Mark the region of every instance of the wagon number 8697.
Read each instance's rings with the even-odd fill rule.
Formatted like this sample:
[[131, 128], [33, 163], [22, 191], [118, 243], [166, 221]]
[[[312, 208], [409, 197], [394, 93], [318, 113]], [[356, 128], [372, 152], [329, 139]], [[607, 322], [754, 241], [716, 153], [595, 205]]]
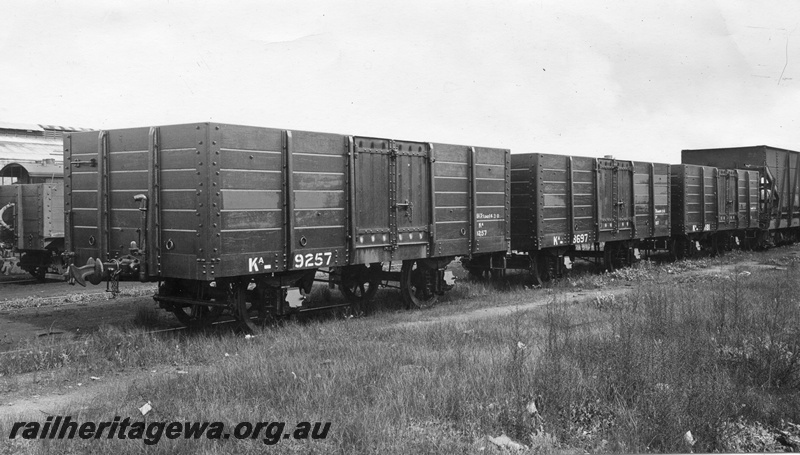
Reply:
[[332, 256], [332, 252], [323, 252], [325, 253], [307, 254], [296, 254], [294, 258], [294, 267], [296, 268], [325, 266], [330, 265], [330, 261]]
[[583, 234], [575, 234], [573, 238], [573, 243], [577, 244], [581, 243], [585, 243], [589, 241], [589, 236], [588, 232]]

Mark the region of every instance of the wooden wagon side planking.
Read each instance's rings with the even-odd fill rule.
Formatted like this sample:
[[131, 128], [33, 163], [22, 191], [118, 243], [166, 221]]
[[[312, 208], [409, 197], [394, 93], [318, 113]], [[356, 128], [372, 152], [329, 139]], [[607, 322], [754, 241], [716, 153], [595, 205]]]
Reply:
[[[382, 280], [400, 281], [402, 295], [410, 306], [427, 306], [450, 286], [445, 267], [457, 255], [509, 250], [509, 150], [209, 123], [67, 134], [64, 141], [66, 175], [65, 194], [67, 252], [72, 252], [71, 276], [79, 282], [118, 278], [119, 274], [137, 275], [141, 280], [161, 282], [156, 300], [186, 323], [207, 322], [227, 306], [243, 321], [247, 306], [279, 314], [302, 310], [301, 291], [308, 292], [318, 269], [330, 269], [332, 278], [350, 299], [367, 300]], [[401, 271], [388, 267], [389, 263], [402, 264]]]
[[628, 264], [638, 248], [656, 248], [656, 240], [665, 245], [670, 235], [669, 186], [669, 165], [600, 158], [535, 153], [512, 155], [511, 194], [511, 243], [512, 254], [505, 256], [499, 253], [472, 258], [464, 263], [475, 274], [491, 271], [496, 274], [508, 268], [530, 269], [536, 283], [561, 275], [575, 257], [599, 258], [610, 268]]
[[763, 145], [755, 146], [686, 150], [682, 150], [682, 163], [709, 166], [714, 166], [720, 168], [758, 171], [760, 175], [758, 191], [759, 223], [760, 231], [755, 243], [761, 245], [800, 240], [800, 152]]
[[747, 242], [755, 238], [759, 223], [759, 172], [755, 170], [733, 169], [724, 169], [708, 166], [682, 164], [672, 166], [671, 177], [672, 181], [673, 243], [673, 250], [677, 258], [691, 257], [702, 249], [709, 249], [716, 255], [731, 248], [733, 243]]

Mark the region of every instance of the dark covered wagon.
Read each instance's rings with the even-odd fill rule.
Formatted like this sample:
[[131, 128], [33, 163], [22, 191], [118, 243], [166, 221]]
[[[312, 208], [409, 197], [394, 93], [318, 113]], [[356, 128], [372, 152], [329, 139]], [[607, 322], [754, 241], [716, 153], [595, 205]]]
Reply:
[[367, 301], [381, 282], [398, 280], [404, 300], [411, 306], [428, 306], [453, 283], [445, 267], [456, 256], [508, 250], [509, 156], [508, 150], [208, 123], [192, 124], [68, 134], [64, 140], [66, 174], [67, 248], [71, 255], [71, 276], [76, 282], [112, 280], [123, 274], [135, 274], [143, 281], [160, 282], [156, 300], [187, 323], [210, 321], [227, 307], [247, 325], [247, 308], [278, 315], [303, 310], [302, 301], [319, 270], [324, 270], [351, 300]]
[[65, 270], [61, 255], [64, 247], [64, 220], [63, 167], [52, 159], [38, 162], [17, 162], [9, 164], [0, 169], [0, 178], [14, 182], [0, 186], [0, 227], [4, 245], [9, 246], [12, 254], [19, 256], [18, 266], [39, 279], [51, 278], [62, 279]]

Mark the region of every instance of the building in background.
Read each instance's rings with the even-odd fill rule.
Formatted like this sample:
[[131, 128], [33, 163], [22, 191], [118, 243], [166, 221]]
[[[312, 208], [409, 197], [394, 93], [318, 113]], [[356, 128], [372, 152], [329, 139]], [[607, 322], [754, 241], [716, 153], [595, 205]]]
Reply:
[[0, 185], [14, 183], [18, 181], [22, 183], [45, 182], [49, 180], [46, 174], [51, 173], [61, 168], [63, 157], [62, 135], [66, 132], [83, 131], [90, 129], [51, 125], [9, 123], [0, 121], [0, 170], [15, 162], [19, 166], [11, 166], [0, 178]]

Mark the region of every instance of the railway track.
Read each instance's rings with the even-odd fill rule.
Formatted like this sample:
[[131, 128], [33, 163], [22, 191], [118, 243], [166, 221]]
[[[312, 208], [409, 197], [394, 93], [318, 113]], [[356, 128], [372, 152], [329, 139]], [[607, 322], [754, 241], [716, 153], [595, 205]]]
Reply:
[[0, 285], [7, 284], [21, 284], [32, 283], [41, 282], [35, 278], [18, 278], [20, 279], [4, 280], [0, 280]]
[[[183, 326], [137, 332], [127, 333], [126, 337], [131, 338], [155, 335], [163, 335], [182, 332], [189, 332], [194, 329]], [[48, 347], [56, 347], [60, 348], [80, 344], [91, 344], [96, 342], [89, 333], [67, 342], [61, 343]], [[202, 330], [220, 330], [221, 328], [230, 326], [233, 323], [237, 323], [236, 319], [231, 318], [213, 322]], [[10, 355], [28, 353], [37, 350], [42, 350], [41, 346], [33, 347], [0, 352], [0, 358]], [[54, 335], [63, 332], [53, 332]]]

